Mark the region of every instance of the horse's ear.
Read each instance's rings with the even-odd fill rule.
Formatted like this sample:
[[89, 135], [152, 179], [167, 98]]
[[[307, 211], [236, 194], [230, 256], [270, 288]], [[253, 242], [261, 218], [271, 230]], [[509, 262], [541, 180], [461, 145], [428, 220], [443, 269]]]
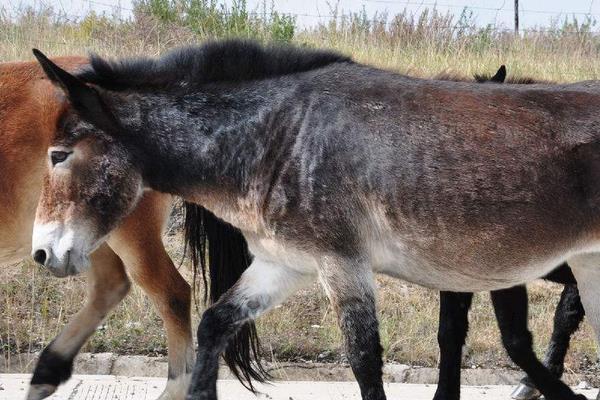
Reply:
[[489, 81], [498, 83], [502, 83], [505, 81], [506, 75], [507, 74], [505, 65], [501, 65], [497, 72], [496, 73], [493, 77], [491, 77]]
[[97, 90], [87, 84], [80, 79], [66, 71], [47, 58], [43, 53], [36, 49], [33, 49], [33, 53], [42, 67], [45, 73], [50, 80], [64, 91], [74, 109], [86, 120], [106, 131], [112, 131], [118, 126], [114, 117], [102, 100]]

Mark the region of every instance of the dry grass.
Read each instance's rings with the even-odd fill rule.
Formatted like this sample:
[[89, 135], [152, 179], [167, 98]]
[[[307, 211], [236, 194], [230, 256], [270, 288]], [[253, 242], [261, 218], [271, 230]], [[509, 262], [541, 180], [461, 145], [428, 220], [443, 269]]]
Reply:
[[[389, 24], [361, 23], [360, 16], [351, 16], [336, 23], [297, 33], [293, 41], [303, 45], [333, 48], [352, 55], [356, 60], [389, 69], [426, 77], [446, 71], [465, 75], [495, 71], [500, 64], [507, 64], [509, 73], [556, 81], [573, 81], [600, 77], [600, 45], [597, 38], [578, 25], [575, 35], [570, 25], [549, 33], [530, 33], [518, 38], [508, 34], [475, 29], [467, 23], [457, 24], [447, 16], [430, 14], [423, 19], [400, 14]], [[81, 54], [91, 50], [109, 56], [140, 54], [156, 55], [176, 45], [195, 42], [210, 35], [198, 35], [185, 26], [161, 24], [148, 15], [137, 15], [135, 19], [124, 23], [92, 15], [77, 23], [58, 20], [52, 12], [24, 12], [18, 21], [0, 17], [0, 61], [31, 59], [30, 48], [37, 47], [52, 55]], [[54, 337], [85, 300], [85, 277], [56, 280], [29, 262], [0, 269], [0, 352], [6, 359], [12, 354], [39, 350]], [[340, 347], [341, 342], [334, 316], [320, 290], [315, 287], [300, 293], [260, 320], [259, 326], [266, 354], [274, 359], [343, 360]], [[438, 355], [436, 336], [439, 297], [435, 292], [382, 277], [378, 278], [381, 331], [387, 360], [419, 365], [435, 365]], [[84, 351], [144, 354], [162, 354], [166, 352], [165, 338], [160, 321], [147, 299], [137, 288], [126, 299], [110, 316], [86, 346]], [[501, 347], [495, 322], [487, 294], [478, 294], [475, 300], [471, 317], [471, 333], [465, 350], [467, 366], [486, 366], [511, 365]], [[561, 288], [547, 283], [534, 283], [530, 289], [530, 324], [536, 339], [536, 351], [543, 351], [552, 328], [552, 316]], [[591, 329], [586, 324], [574, 337], [566, 368], [577, 371], [597, 358]], [[177, 258], [181, 251], [175, 239], [170, 251]], [[189, 277], [189, 272], [184, 265], [182, 272]]]

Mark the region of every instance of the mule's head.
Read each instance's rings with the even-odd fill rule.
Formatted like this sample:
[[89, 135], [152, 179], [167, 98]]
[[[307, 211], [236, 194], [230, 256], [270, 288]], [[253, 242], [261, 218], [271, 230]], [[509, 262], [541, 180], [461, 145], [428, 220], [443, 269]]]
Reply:
[[68, 73], [49, 60], [39, 51], [33, 51], [49, 79], [64, 92], [66, 100], [64, 110], [57, 125], [57, 132], [48, 151], [48, 170], [45, 176], [35, 221], [32, 242], [32, 254], [36, 262], [45, 266], [57, 276], [66, 276], [80, 272], [89, 266], [89, 256], [103, 241], [110, 231], [116, 227], [120, 220], [134, 208], [142, 193], [142, 180], [140, 172], [124, 144], [123, 129], [111, 108], [109, 96], [100, 89], [88, 85], [76, 77]]

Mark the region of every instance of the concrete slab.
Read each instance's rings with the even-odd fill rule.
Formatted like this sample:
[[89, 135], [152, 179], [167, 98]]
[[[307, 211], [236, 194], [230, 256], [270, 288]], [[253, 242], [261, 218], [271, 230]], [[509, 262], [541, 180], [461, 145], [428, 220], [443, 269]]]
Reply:
[[[85, 375], [76, 375], [48, 400], [155, 400], [164, 388], [166, 381], [160, 378], [149, 378]], [[221, 380], [218, 384], [220, 399], [227, 400], [297, 400], [360, 400], [359, 390], [355, 382], [278, 382], [272, 385], [259, 385], [260, 394], [255, 396], [244, 389], [236, 380]], [[431, 400], [435, 391], [435, 385], [427, 385], [388, 383], [385, 388], [389, 400]], [[30, 376], [23, 374], [0, 374], [0, 400], [21, 400], [25, 397]], [[509, 400], [513, 386], [504, 385], [500, 386], [463, 386], [463, 400]], [[598, 390], [577, 390], [594, 400]]]

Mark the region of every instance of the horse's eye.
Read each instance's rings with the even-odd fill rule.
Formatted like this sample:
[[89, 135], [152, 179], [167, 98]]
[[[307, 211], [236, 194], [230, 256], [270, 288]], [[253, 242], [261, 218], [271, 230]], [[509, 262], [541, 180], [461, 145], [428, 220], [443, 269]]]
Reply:
[[52, 151], [50, 156], [53, 167], [54, 166], [66, 160], [71, 153], [72, 152], [58, 151]]

